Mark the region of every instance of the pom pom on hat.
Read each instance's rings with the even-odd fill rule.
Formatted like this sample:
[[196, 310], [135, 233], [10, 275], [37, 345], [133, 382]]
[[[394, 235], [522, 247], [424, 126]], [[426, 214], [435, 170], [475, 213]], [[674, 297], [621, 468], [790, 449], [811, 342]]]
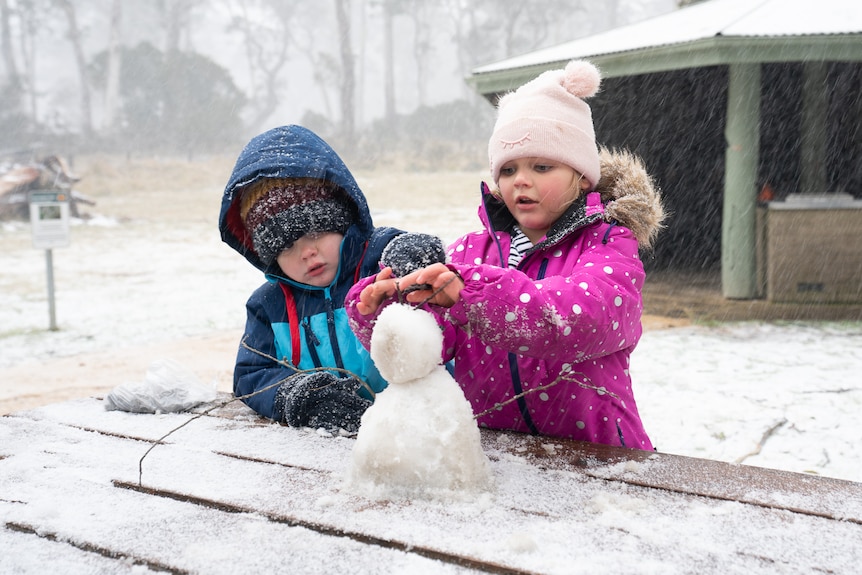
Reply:
[[310, 233], [335, 232], [343, 234], [358, 218], [356, 206], [338, 186], [330, 182], [311, 178], [283, 179], [263, 178], [256, 181], [243, 190], [240, 202], [240, 216], [252, 240], [254, 249], [261, 261], [268, 267], [284, 249], [288, 249], [298, 238]]
[[546, 158], [564, 163], [581, 173], [594, 187], [600, 179], [600, 165], [590, 107], [583, 99], [594, 96], [599, 90], [601, 79], [600, 71], [591, 63], [584, 61], [571, 61], [564, 69], [548, 71], [501, 98], [498, 103], [498, 116], [489, 144], [489, 162], [494, 183], [498, 181], [501, 167], [508, 161], [524, 157]]
[[568, 64], [563, 72], [560, 84], [571, 94], [580, 98], [588, 98], [593, 96], [598, 92], [601, 81], [601, 77], [598, 69], [593, 65], [584, 61], [573, 61]]

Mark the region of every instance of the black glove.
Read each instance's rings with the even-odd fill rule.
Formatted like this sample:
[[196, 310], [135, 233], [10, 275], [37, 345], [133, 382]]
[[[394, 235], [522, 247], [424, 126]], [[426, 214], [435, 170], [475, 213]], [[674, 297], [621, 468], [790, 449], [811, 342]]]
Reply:
[[384, 266], [392, 268], [393, 274], [397, 277], [402, 277], [416, 270], [435, 263], [445, 263], [446, 256], [442, 240], [436, 236], [419, 233], [404, 233], [391, 240], [383, 250], [380, 260]]
[[282, 422], [294, 427], [324, 428], [330, 431], [336, 431], [341, 428], [351, 433], [358, 431], [362, 415], [372, 402], [360, 396], [356, 392], [361, 385], [356, 379], [348, 377], [338, 378], [330, 372], [316, 371], [293, 376], [279, 387], [275, 399], [275, 411], [282, 414]]

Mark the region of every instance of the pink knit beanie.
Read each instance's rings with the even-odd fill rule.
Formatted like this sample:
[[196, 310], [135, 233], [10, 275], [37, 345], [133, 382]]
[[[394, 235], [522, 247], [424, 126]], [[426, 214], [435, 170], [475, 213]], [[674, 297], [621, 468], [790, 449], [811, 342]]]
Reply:
[[548, 71], [501, 98], [498, 103], [498, 116], [489, 144], [490, 167], [494, 183], [498, 181], [501, 167], [510, 160], [526, 157], [541, 157], [561, 162], [582, 173], [594, 188], [600, 177], [600, 165], [590, 107], [582, 100], [597, 94], [601, 80], [600, 71], [592, 64], [585, 61], [570, 61], [565, 69]]

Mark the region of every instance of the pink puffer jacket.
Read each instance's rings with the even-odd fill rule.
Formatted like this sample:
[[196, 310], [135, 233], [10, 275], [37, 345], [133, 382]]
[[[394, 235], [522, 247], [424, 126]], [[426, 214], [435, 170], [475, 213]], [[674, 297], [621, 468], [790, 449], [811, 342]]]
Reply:
[[[629, 357], [641, 335], [642, 289], [645, 276], [638, 249], [649, 246], [664, 217], [658, 193], [639, 161], [628, 155], [603, 153], [603, 177], [596, 191], [588, 194], [557, 221], [544, 240], [530, 250], [516, 270], [507, 268], [512, 218], [504, 206], [483, 187], [483, 206], [479, 211], [485, 230], [465, 235], [449, 247], [449, 265], [465, 279], [460, 301], [448, 309], [430, 306], [444, 330], [443, 360], [454, 360], [455, 376], [483, 426], [648, 450], [653, 447], [638, 414], [629, 371]], [[370, 278], [353, 287], [345, 303], [354, 331], [367, 346], [375, 316], [360, 316], [352, 303]]]

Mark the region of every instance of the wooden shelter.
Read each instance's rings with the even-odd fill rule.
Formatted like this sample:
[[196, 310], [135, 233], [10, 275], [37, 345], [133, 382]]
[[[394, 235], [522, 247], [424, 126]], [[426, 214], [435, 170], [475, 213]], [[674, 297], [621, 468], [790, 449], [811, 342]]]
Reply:
[[[548, 70], [561, 68], [571, 59], [589, 59], [603, 71], [603, 92], [591, 101], [601, 144], [629, 148], [644, 157], [671, 201], [672, 227], [688, 223], [690, 232], [672, 233], [665, 250], [684, 250], [698, 243], [701, 251], [689, 252], [688, 266], [706, 266], [718, 253], [724, 297], [744, 300], [764, 296], [769, 242], [758, 220], [758, 200], [800, 196], [828, 200], [814, 207], [861, 208], [862, 174], [857, 157], [862, 153], [860, 87], [862, 52], [862, 4], [851, 0], [709, 0], [651, 19], [474, 69], [467, 82], [491, 101]], [[862, 250], [855, 248], [838, 263], [847, 272], [824, 301], [862, 301]], [[772, 278], [775, 284], [793, 282], [823, 296], [824, 284], [790, 277], [787, 270], [778, 270]], [[855, 209], [847, 230], [862, 229], [862, 209]], [[861, 237], [843, 237], [843, 241], [862, 245]], [[810, 256], [823, 260], [823, 251]]]

